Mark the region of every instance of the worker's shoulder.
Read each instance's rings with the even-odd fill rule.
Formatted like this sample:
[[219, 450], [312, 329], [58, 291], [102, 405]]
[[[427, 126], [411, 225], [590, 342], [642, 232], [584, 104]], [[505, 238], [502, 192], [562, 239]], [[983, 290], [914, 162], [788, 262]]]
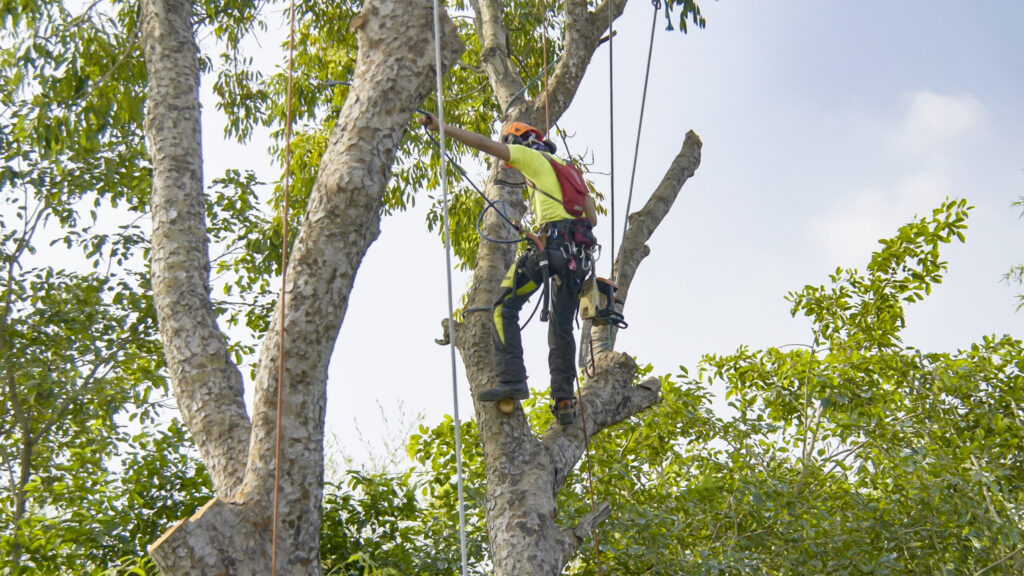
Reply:
[[528, 147], [514, 144], [508, 146], [510, 155], [509, 164], [515, 168], [526, 171], [532, 171], [546, 167], [550, 168], [550, 164], [547, 155]]

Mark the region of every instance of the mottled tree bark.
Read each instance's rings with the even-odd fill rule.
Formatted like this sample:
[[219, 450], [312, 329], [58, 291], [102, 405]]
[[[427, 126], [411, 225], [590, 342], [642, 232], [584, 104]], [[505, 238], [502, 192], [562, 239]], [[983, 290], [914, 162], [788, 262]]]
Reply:
[[242, 376], [230, 359], [225, 339], [216, 323], [216, 315], [209, 297], [209, 263], [204, 204], [200, 124], [198, 52], [191, 23], [193, 4], [187, 0], [154, 0], [143, 2], [142, 39], [149, 75], [149, 93], [146, 112], [146, 132], [154, 166], [152, 265], [154, 295], [172, 389], [180, 409], [213, 480], [217, 493], [229, 498], [237, 492], [243, 480], [249, 444], [249, 422], [243, 401]]
[[[204, 217], [199, 120], [197, 51], [191, 24], [192, 3], [188, 0], [143, 0], [143, 48], [151, 80], [146, 129], [154, 159], [153, 242], [154, 290], [174, 393], [187, 423], [214, 477], [217, 497], [191, 518], [182, 521], [149, 548], [164, 574], [271, 574], [272, 507], [275, 490], [275, 453], [280, 323], [276, 312], [259, 358], [253, 420], [250, 426], [242, 401], [241, 377], [226, 355], [225, 338], [216, 325], [209, 297], [209, 266]], [[279, 574], [320, 574], [319, 543], [323, 481], [323, 437], [327, 369], [360, 262], [379, 232], [380, 210], [395, 154], [417, 107], [431, 92], [435, 76], [434, 46], [431, 0], [370, 0], [354, 22], [360, 46], [352, 88], [332, 134], [288, 268], [288, 282], [284, 289], [286, 349], [279, 497], [281, 511], [277, 549]], [[446, 68], [456, 61], [463, 48], [452, 23], [444, 17], [442, 50]]]

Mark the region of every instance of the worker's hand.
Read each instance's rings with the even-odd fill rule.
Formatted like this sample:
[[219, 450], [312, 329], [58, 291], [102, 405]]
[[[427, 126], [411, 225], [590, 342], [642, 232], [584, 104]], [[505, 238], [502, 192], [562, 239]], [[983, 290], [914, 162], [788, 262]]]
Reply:
[[439, 130], [439, 123], [437, 118], [433, 115], [429, 113], [422, 113], [418, 118], [420, 125], [424, 126], [430, 130], [435, 131], [435, 132]]

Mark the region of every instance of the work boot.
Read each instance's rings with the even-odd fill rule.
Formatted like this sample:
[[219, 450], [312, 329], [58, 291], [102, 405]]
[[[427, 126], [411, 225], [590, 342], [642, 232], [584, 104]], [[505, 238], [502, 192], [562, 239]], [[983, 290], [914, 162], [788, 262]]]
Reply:
[[575, 401], [572, 399], [558, 400], [551, 408], [552, 413], [554, 414], [558, 423], [563, 426], [568, 426], [574, 423], [576, 413], [575, 408]]
[[523, 400], [529, 398], [529, 388], [525, 382], [500, 382], [499, 384], [491, 388], [479, 391], [476, 398], [480, 401], [491, 402], [496, 402], [507, 398], [511, 398], [517, 400]]

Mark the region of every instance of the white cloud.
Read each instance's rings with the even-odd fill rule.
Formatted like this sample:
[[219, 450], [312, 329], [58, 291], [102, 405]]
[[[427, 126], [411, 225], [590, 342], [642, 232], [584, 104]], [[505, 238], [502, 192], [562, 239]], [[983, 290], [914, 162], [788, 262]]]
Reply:
[[892, 138], [892, 145], [896, 151], [913, 155], [930, 156], [943, 155], [956, 145], [957, 141], [970, 135], [980, 126], [986, 111], [985, 106], [973, 96], [969, 94], [947, 96], [925, 91], [920, 91], [909, 95], [907, 112], [902, 124]]
[[890, 189], [867, 188], [853, 193], [850, 199], [844, 202], [840, 211], [816, 217], [811, 222], [811, 235], [815, 238], [823, 261], [863, 269], [871, 253], [878, 249], [877, 240], [893, 236], [897, 229], [917, 216], [926, 215], [943, 200], [952, 194], [951, 180], [944, 174], [932, 171], [917, 173], [901, 181]]
[[874, 154], [868, 151], [865, 161], [878, 169], [866, 174], [866, 180], [859, 183], [837, 200], [832, 212], [815, 217], [810, 223], [810, 232], [826, 262], [862, 268], [872, 252], [878, 249], [877, 240], [892, 236], [899, 227], [917, 216], [926, 215], [948, 196], [956, 196], [952, 176], [959, 165], [956, 153], [963, 144], [979, 132], [987, 110], [979, 100], [969, 94], [946, 96], [927, 91], [918, 91], [908, 96], [905, 114], [889, 134], [888, 145]]

